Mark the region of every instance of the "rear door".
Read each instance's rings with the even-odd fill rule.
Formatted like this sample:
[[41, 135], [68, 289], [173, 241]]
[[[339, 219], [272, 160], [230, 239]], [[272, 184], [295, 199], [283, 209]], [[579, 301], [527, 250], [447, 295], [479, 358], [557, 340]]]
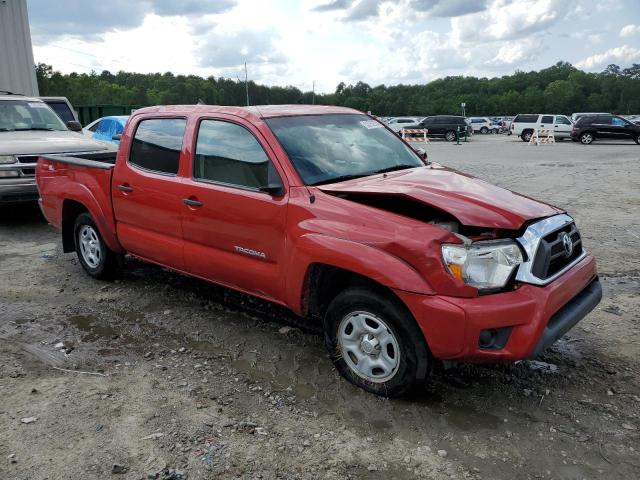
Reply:
[[541, 130], [549, 130], [553, 131], [554, 129], [554, 116], [552, 115], [542, 115], [538, 124], [538, 128]]
[[[196, 134], [196, 141], [192, 148], [193, 156], [190, 160], [190, 173], [185, 180], [184, 189], [185, 195], [182, 213], [185, 247], [185, 261], [187, 269], [192, 274], [266, 298], [277, 300], [283, 298], [285, 276], [282, 271], [285, 252], [285, 232], [288, 195], [283, 173], [274, 160], [275, 156], [266, 141], [254, 126], [233, 116], [221, 116], [216, 118], [203, 118], [193, 127]], [[275, 188], [280, 185], [280, 191], [268, 193], [262, 190], [269, 185]]]
[[617, 138], [617, 136], [614, 132], [612, 128], [612, 115], [599, 115], [595, 117], [594, 123], [591, 125], [595, 129], [597, 138], [604, 138], [606, 139]]
[[128, 162], [116, 165], [112, 182], [112, 191], [114, 212], [117, 223], [117, 233], [121, 244], [129, 252], [144, 259], [179, 270], [184, 270], [183, 247], [181, 215], [183, 206], [182, 201], [181, 154], [186, 122], [186, 118], [146, 118], [141, 120], [134, 126], [135, 132], [130, 143], [121, 147], [129, 150]]
[[560, 115], [555, 115], [554, 132], [554, 136], [561, 138], [566, 138], [570, 137], [571, 132], [572, 128], [572, 124], [570, 120], [566, 116]]

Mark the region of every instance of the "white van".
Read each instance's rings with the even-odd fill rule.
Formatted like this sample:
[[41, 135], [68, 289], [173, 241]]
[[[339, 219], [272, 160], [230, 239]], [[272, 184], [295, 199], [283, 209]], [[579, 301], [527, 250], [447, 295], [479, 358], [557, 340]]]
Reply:
[[570, 119], [564, 115], [542, 114], [519, 114], [513, 120], [511, 124], [511, 133], [515, 135], [519, 135], [524, 142], [529, 142], [534, 130], [547, 129], [552, 129], [554, 133], [554, 138], [559, 139], [570, 138], [571, 132], [573, 125]]

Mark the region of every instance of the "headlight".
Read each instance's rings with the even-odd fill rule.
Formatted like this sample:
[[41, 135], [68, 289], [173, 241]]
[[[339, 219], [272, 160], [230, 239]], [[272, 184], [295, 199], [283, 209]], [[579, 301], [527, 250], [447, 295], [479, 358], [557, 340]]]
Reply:
[[0, 164], [9, 164], [16, 163], [16, 157], [12, 155], [0, 155]]
[[480, 290], [498, 289], [504, 287], [519, 264], [523, 262], [521, 251], [514, 240], [494, 240], [490, 241], [481, 241], [465, 245], [442, 245], [443, 260], [451, 275]]

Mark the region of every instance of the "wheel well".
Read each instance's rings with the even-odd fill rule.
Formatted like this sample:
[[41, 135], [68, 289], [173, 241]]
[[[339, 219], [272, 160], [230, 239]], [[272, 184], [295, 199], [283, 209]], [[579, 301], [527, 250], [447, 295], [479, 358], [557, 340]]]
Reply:
[[88, 212], [87, 208], [82, 204], [76, 201], [70, 200], [65, 200], [63, 204], [62, 215], [62, 232], [63, 252], [71, 252], [75, 250], [74, 229], [75, 221], [78, 216], [83, 213]]
[[302, 309], [305, 316], [317, 319], [323, 319], [326, 311], [332, 300], [341, 292], [347, 288], [357, 286], [366, 287], [395, 299], [403, 305], [404, 304], [394, 293], [391, 289], [367, 277], [354, 272], [330, 265], [317, 263], [310, 266], [306, 275], [302, 301]]

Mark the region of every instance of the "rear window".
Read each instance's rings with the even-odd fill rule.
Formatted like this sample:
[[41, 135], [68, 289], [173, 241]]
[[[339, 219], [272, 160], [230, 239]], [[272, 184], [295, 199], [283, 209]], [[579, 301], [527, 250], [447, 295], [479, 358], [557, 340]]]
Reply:
[[71, 121], [76, 121], [73, 113], [66, 102], [62, 101], [54, 101], [46, 100], [45, 103], [47, 103], [52, 110], [57, 114], [59, 118], [63, 120], [65, 123]]
[[158, 173], [175, 175], [178, 171], [180, 154], [186, 123], [186, 119], [165, 118], [161, 119], [149, 119], [141, 121], [138, 125], [133, 140], [129, 158], [130, 163], [143, 169]]
[[521, 114], [517, 116], [513, 119], [513, 123], [536, 123], [538, 119], [538, 115], [532, 114]]

